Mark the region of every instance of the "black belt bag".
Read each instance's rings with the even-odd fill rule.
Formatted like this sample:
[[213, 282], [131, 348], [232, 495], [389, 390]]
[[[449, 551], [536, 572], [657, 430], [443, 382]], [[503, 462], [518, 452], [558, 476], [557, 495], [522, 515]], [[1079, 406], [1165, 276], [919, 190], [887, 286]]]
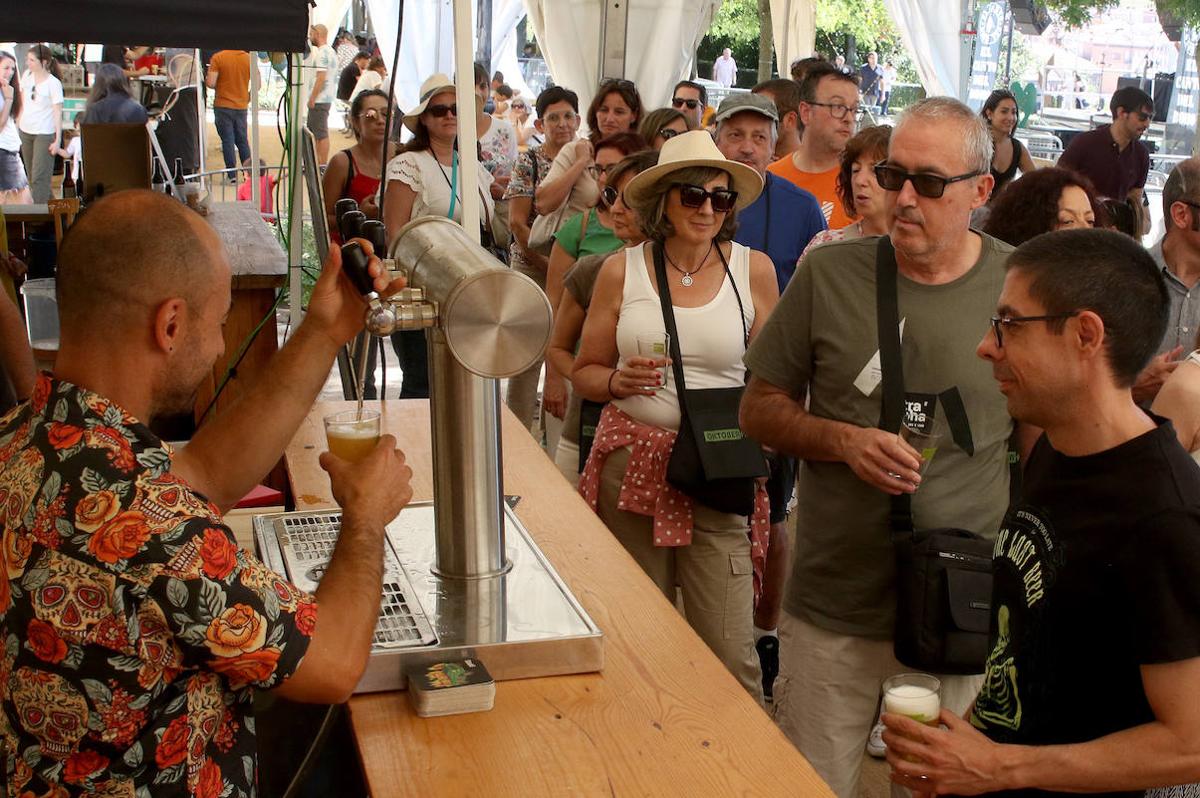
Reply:
[[[897, 592], [894, 650], [897, 659], [910, 668], [944, 674], [982, 674], [987, 656], [993, 576], [992, 543], [975, 532], [950, 528], [914, 530], [910, 494], [892, 496], [889, 527], [895, 553]], [[899, 431], [904, 411], [904, 388], [897, 290], [897, 273], [894, 252], [887, 235], [879, 239], [876, 263], [877, 319], [883, 389], [880, 428], [895, 433]]]
[[[667, 482], [700, 503], [720, 512], [751, 516], [754, 510], [758, 478], [768, 476], [767, 465], [760, 445], [743, 434], [738, 421], [739, 407], [744, 386], [712, 389], [686, 389], [681, 353], [661, 244], [652, 244], [663, 321], [670, 338], [670, 354], [681, 416], [680, 426], [667, 468]], [[718, 252], [737, 299], [744, 343], [749, 344], [742, 300], [723, 253], [718, 246]]]

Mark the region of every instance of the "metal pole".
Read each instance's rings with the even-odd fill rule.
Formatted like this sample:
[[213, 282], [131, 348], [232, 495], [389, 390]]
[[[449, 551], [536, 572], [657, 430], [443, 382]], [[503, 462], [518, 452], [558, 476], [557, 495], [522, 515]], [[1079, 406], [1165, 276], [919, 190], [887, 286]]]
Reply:
[[464, 110], [458, 118], [459, 162], [459, 183], [461, 187], [462, 223], [464, 229], [472, 241], [479, 244], [480, 220], [476, 114], [472, 38], [472, 0], [453, 0], [455, 75], [457, 108]]
[[256, 53], [250, 52], [249, 57], [251, 66], [250, 73], [250, 112], [251, 134], [250, 144], [251, 174], [251, 201], [256, 209], [261, 209], [262, 205], [261, 201], [260, 168], [259, 164], [260, 154], [259, 104], [260, 82], [259, 60]]
[[493, 0], [478, 0], [478, 19], [476, 33], [477, 38], [475, 60], [486, 68], [490, 79], [492, 72], [492, 32]]
[[[201, 51], [197, 48], [194, 52], [194, 74], [196, 85], [196, 96], [198, 120], [198, 173], [202, 175], [206, 170], [206, 145], [207, 133], [206, 128], [207, 122], [206, 105], [204, 97], [203, 76], [203, 64], [201, 58]], [[199, 181], [203, 187], [203, 177]]]
[[288, 79], [291, 86], [290, 121], [287, 132], [289, 144], [288, 175], [292, 188], [288, 220], [289, 262], [289, 305], [291, 326], [294, 331], [303, 318], [303, 295], [302, 272], [303, 237], [304, 180], [301, 172], [302, 156], [300, 147], [304, 146], [302, 109], [307, 108], [307, 93], [301, 71], [300, 60], [301, 56], [297, 53], [292, 56]]
[[1008, 28], [1007, 35], [1007, 43], [1005, 69], [1005, 87], [1011, 86], [1011, 68], [1012, 52], [1014, 29], [1014, 19], [1011, 7], [1007, 7]]

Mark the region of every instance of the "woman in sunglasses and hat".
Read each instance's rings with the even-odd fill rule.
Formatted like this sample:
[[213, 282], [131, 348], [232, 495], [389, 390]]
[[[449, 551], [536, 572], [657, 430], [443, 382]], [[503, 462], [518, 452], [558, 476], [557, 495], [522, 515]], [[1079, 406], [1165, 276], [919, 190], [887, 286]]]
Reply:
[[752, 518], [717, 511], [680, 492], [666, 481], [666, 470], [681, 421], [675, 374], [663, 355], [640, 354], [666, 333], [657, 272], [662, 269], [671, 302], [686, 389], [739, 388], [747, 376], [742, 360], [748, 340], [755, 336], [779, 299], [775, 272], [769, 257], [732, 242], [737, 211], [752, 203], [763, 187], [756, 170], [723, 157], [706, 131], [692, 131], [671, 138], [661, 149], [658, 165], [639, 174], [624, 188], [624, 199], [638, 214], [650, 241], [609, 256], [597, 280], [571, 378], [576, 391], [589, 400], [609, 403], [602, 414], [590, 456], [580, 480], [580, 490], [614, 534], [671, 601], [681, 584], [687, 620], [747, 691], [762, 701], [761, 683], [752, 622], [756, 575], [765, 560], [768, 525], [766, 492], [761, 486]]
[[[477, 163], [478, 189], [474, 197], [463, 197], [461, 167], [458, 155], [458, 111], [454, 84], [445, 74], [435, 74], [422, 84], [419, 103], [403, 117], [404, 125], [415, 135], [387, 165], [385, 184], [384, 221], [391, 241], [410, 220], [424, 216], [443, 216], [462, 222], [464, 201], [480, 204], [479, 217], [487, 228], [494, 210], [490, 190], [493, 179], [482, 163]], [[400, 398], [425, 398], [429, 397], [425, 336], [422, 331], [394, 333], [393, 340], [404, 373]]]

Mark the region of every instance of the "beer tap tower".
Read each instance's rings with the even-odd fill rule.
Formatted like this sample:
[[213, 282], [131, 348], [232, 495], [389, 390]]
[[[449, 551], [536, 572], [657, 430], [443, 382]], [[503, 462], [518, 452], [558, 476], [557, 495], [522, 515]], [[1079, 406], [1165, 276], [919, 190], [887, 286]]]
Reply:
[[[460, 656], [480, 656], [494, 677], [500, 679], [600, 670], [603, 658], [601, 633], [544, 557], [504, 498], [499, 379], [519, 374], [538, 361], [548, 343], [553, 315], [545, 294], [531, 279], [502, 265], [470, 238], [458, 224], [439, 216], [412, 220], [397, 235], [383, 264], [403, 272], [409, 285], [393, 297], [377, 294], [367, 271], [367, 253], [351, 238], [365, 237], [378, 254], [386, 251], [384, 227], [343, 206], [338, 208], [344, 270], [367, 301], [366, 326], [372, 335], [385, 336], [400, 330], [425, 330], [429, 349], [434, 502], [410, 505], [388, 528], [389, 547], [407, 583], [407, 609], [424, 615], [437, 640], [430, 646], [427, 635], [402, 645], [377, 645], [384, 618], [359, 692], [400, 688], [405, 666]], [[262, 516], [256, 524], [261, 549], [279, 551], [275, 565], [291, 572], [285, 549], [290, 535], [279, 516]]]

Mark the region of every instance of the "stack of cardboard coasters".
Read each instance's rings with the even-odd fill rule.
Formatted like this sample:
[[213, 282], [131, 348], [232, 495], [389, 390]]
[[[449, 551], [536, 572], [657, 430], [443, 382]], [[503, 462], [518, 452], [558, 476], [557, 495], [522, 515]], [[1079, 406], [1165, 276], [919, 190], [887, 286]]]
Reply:
[[493, 708], [495, 695], [495, 683], [484, 665], [477, 659], [467, 658], [414, 666], [406, 671], [409, 699], [419, 717], [431, 717], [489, 710]]

